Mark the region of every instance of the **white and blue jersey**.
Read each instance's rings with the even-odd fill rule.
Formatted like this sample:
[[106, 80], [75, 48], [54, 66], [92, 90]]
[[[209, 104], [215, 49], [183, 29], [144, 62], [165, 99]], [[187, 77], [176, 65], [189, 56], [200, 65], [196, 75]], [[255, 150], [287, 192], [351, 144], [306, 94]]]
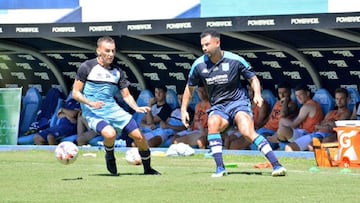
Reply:
[[217, 113], [231, 122], [235, 116], [236, 112], [241, 111], [247, 112], [251, 115], [250, 101], [245, 88], [242, 87], [240, 80], [242, 75], [245, 79], [249, 79], [255, 76], [255, 72], [252, 71], [252, 68], [249, 63], [245, 61], [245, 59], [240, 56], [224, 50], [223, 58], [219, 60], [216, 64], [212, 63], [208, 56], [204, 55], [198, 58], [193, 64], [189, 74], [187, 82], [188, 86], [204, 86], [207, 91], [211, 105], [210, 113]]
[[98, 132], [97, 125], [99, 122], [104, 121], [119, 131], [123, 129], [129, 122], [132, 116], [118, 105], [114, 97], [120, 90], [129, 86], [130, 82], [125, 77], [125, 73], [118, 67], [111, 65], [110, 68], [105, 68], [100, 65], [95, 58], [94, 59], [88, 60], [81, 64], [77, 72], [76, 79], [81, 81], [84, 83], [83, 94], [87, 100], [95, 102], [96, 101], [101, 101], [105, 103], [100, 109], [96, 109], [85, 104], [81, 104], [82, 114], [88, 123], [90, 128]]

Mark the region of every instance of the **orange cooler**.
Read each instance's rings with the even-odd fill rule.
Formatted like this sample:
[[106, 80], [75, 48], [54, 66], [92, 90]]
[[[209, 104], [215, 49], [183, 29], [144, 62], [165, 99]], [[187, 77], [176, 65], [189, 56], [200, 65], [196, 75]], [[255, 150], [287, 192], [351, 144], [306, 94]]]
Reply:
[[338, 152], [336, 156], [334, 157], [335, 161], [338, 161], [340, 167], [360, 167], [360, 120], [340, 120], [342, 121], [337, 121], [335, 122], [337, 127], [333, 129], [337, 132], [339, 146], [338, 144]]

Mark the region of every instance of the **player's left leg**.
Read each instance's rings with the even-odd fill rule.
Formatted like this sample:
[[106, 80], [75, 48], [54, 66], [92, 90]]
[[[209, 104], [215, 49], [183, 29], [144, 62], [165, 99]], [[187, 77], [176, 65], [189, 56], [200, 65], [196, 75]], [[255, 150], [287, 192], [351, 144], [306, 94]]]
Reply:
[[240, 133], [247, 139], [255, 144], [255, 145], [265, 156], [272, 165], [273, 166], [273, 170], [272, 175], [275, 176], [282, 176], [286, 175], [286, 170], [279, 162], [267, 140], [261, 135], [257, 134], [254, 129], [254, 124], [252, 119], [248, 113], [240, 111], [236, 113], [235, 121]]
[[126, 133], [133, 139], [135, 144], [138, 148], [140, 156], [141, 156], [142, 162], [144, 169], [144, 174], [147, 175], [161, 175], [161, 173], [160, 173], [151, 167], [151, 153], [147, 142], [145, 138], [141, 133], [135, 121], [136, 120], [131, 119], [129, 123], [127, 124], [123, 130], [125, 134]]

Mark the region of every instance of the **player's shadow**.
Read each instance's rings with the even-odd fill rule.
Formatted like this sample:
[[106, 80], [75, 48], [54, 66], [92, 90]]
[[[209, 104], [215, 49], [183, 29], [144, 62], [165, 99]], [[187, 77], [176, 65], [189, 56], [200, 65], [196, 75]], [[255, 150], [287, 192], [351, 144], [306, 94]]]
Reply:
[[115, 175], [107, 173], [105, 174], [92, 174], [89, 176], [106, 176], [111, 177], [126, 176], [134, 176], [145, 175], [142, 173], [119, 173]]
[[259, 171], [241, 171], [237, 172], [228, 172], [229, 175], [237, 174], [240, 175], [256, 175], [267, 176], [271, 176], [271, 172]]
[[78, 177], [74, 178], [66, 178], [60, 179], [63, 181], [72, 181], [83, 180], [83, 178], [81, 177]]

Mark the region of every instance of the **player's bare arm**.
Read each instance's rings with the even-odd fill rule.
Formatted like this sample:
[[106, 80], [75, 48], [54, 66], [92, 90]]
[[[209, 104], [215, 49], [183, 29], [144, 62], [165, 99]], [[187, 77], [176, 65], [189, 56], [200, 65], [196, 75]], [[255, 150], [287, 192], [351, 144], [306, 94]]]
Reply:
[[75, 80], [73, 87], [72, 93], [72, 97], [77, 101], [84, 104], [88, 105], [94, 108], [99, 109], [104, 105], [103, 102], [99, 101], [95, 101], [95, 102], [87, 100], [82, 93], [82, 90], [84, 86], [84, 84], [83, 82], [79, 80]]
[[183, 95], [182, 103], [181, 108], [181, 118], [182, 122], [187, 129], [190, 125], [189, 123], [190, 119], [188, 111], [187, 113], [187, 108], [190, 100], [192, 96], [194, 91], [194, 87], [189, 87], [191, 86], [186, 85]]
[[132, 95], [131, 96], [129, 89], [127, 88], [125, 88], [121, 90], [121, 94], [125, 102], [134, 110], [139, 113], [145, 113], [150, 111], [150, 107], [139, 107], [136, 102]]
[[254, 76], [248, 80], [250, 84], [250, 85], [254, 92], [254, 96], [253, 100], [257, 106], [261, 107], [263, 104], [263, 99], [261, 95], [261, 87], [260, 82], [256, 76]]

